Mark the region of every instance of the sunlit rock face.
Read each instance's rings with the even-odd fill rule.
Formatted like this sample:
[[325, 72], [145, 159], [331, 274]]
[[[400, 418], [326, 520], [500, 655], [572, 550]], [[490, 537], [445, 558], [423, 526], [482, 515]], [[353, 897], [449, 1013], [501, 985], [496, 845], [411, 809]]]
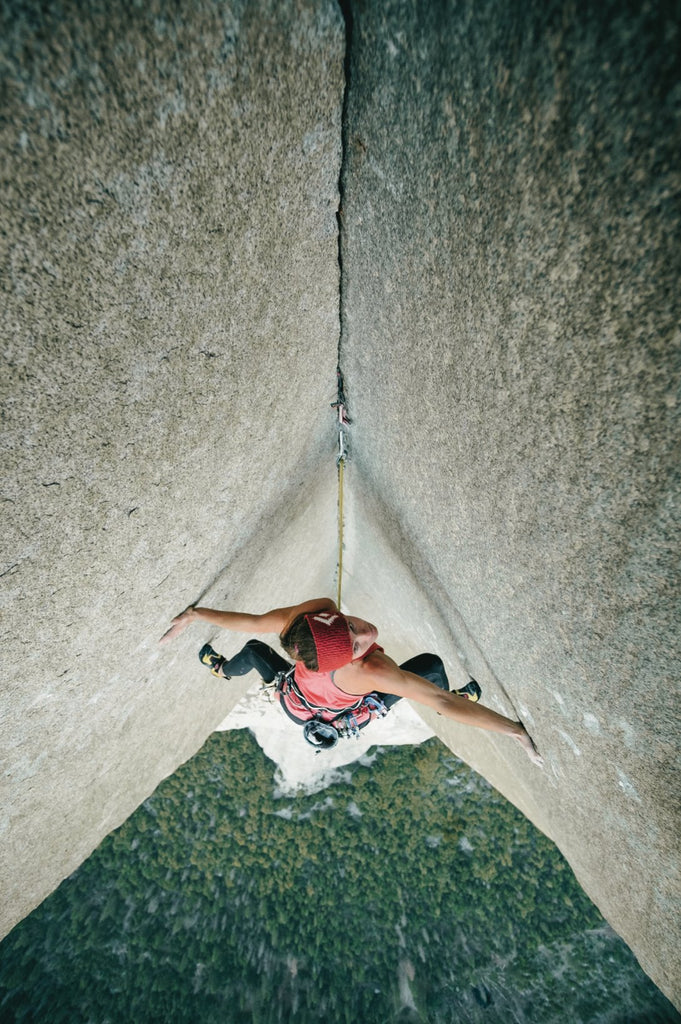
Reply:
[[343, 216], [343, 357], [354, 411], [354, 535], [347, 600], [411, 645], [433, 644], [455, 664], [458, 655], [480, 681], [491, 706], [524, 720], [547, 760], [539, 773], [507, 742], [437, 723], [438, 734], [522, 808], [556, 841], [592, 898], [664, 991], [680, 1001], [678, 711], [679, 321], [679, 25], [649, 5], [591, 5], [588, 13], [569, 4], [469, 2], [453, 5], [400, 2], [354, 5]]
[[258, 610], [327, 590], [334, 571], [335, 492], [329, 403], [333, 397], [338, 338], [338, 259], [336, 219], [341, 146], [344, 38], [343, 21], [334, 2], [204, 2], [130, 5], [129, 3], [4, 4], [0, 15], [2, 198], [2, 529], [3, 667], [2, 932], [30, 910], [206, 738], [244, 689], [220, 689], [195, 658], [204, 634], [160, 652], [156, 643], [171, 616], [196, 599]]

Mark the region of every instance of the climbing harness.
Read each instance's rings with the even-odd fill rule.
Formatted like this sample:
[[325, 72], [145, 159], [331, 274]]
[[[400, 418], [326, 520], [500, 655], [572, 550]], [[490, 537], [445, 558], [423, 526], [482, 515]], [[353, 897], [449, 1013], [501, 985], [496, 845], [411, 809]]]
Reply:
[[338, 568], [337, 607], [341, 608], [343, 560], [343, 536], [344, 520], [343, 505], [344, 469], [348, 454], [346, 427], [352, 423], [347, 414], [347, 403], [344, 391], [344, 379], [339, 365], [337, 371], [337, 400], [330, 406], [337, 410], [338, 422], [338, 453], [336, 459], [338, 474]]
[[318, 749], [328, 749], [336, 745], [339, 738], [358, 738], [360, 730], [366, 726], [372, 719], [384, 717], [388, 711], [384, 703], [376, 693], [360, 696], [348, 706], [340, 710], [327, 708], [312, 701], [304, 694], [295, 679], [295, 665], [291, 669], [278, 673], [274, 681], [274, 686], [281, 705], [288, 717], [298, 724], [304, 726], [303, 734], [306, 741]]

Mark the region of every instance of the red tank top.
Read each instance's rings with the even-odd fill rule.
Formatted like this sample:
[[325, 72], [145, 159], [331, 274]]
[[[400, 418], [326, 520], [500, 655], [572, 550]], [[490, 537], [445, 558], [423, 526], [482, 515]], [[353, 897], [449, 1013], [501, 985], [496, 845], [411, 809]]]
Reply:
[[[309, 669], [301, 662], [295, 662], [295, 681], [309, 707], [303, 704], [293, 689], [279, 695], [284, 708], [295, 720], [303, 722], [307, 721], [318, 713], [322, 719], [329, 720], [346, 711], [360, 712], [365, 696], [376, 691], [371, 689], [360, 695], [346, 693], [334, 681], [335, 670], [331, 672], [316, 672]], [[375, 643], [359, 658], [352, 660], [361, 661], [377, 650], [383, 652], [383, 648]], [[365, 716], [361, 712], [357, 717], [361, 719]]]

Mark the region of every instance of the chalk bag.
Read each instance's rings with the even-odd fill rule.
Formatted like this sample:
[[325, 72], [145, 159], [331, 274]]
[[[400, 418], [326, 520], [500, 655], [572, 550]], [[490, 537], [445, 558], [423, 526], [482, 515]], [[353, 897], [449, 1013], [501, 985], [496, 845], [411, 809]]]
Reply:
[[312, 719], [304, 725], [304, 737], [307, 742], [318, 750], [323, 749], [332, 749], [337, 743], [339, 738], [339, 734], [336, 728], [329, 723], [324, 722], [318, 719]]

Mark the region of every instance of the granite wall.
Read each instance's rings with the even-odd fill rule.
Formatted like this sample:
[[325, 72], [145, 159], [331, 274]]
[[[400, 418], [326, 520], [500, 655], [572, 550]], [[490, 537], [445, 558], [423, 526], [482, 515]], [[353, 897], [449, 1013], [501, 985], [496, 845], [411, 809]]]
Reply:
[[352, 400], [354, 462], [350, 479], [356, 524], [346, 598], [389, 633], [445, 652], [457, 680], [464, 666], [479, 679], [491, 706], [525, 722], [547, 760], [541, 774], [505, 741], [433, 722], [445, 740], [519, 806], [560, 846], [586, 890], [662, 990], [681, 1003], [679, 839], [679, 442], [681, 173], [679, 5], [519, 3], [388, 0], [350, 5], [352, 39], [342, 203], [343, 311], [342, 359]]
[[[679, 4], [388, 0], [342, 4], [345, 18], [331, 0], [53, 4], [35, 2], [2, 8], [1, 50], [3, 515], [2, 932], [25, 914], [206, 737], [244, 689], [221, 689], [196, 661], [196, 649], [212, 632], [195, 626], [168, 649], [155, 644], [171, 615], [193, 600], [255, 610], [335, 590], [335, 484], [332, 417], [340, 308], [341, 356], [354, 423], [347, 489], [345, 604], [377, 622], [387, 649], [399, 657], [429, 646], [445, 655], [453, 683], [475, 674], [490, 706], [524, 720], [547, 760], [540, 773], [511, 742], [434, 721], [441, 736], [557, 841], [585, 888], [661, 988], [679, 1003], [678, 737], [679, 295]], [[339, 276], [337, 222], [341, 180]]]
[[336, 562], [327, 535], [335, 530], [334, 427], [328, 404], [334, 397], [339, 324], [337, 221], [345, 28], [335, 3], [309, 0], [243, 2], [35, 3], [3, 4], [0, 27], [1, 111], [2, 464], [2, 795], [0, 821], [2, 934], [41, 900], [182, 761], [193, 754], [243, 691], [218, 687], [195, 656], [210, 630], [193, 627], [183, 647], [157, 648], [170, 617], [198, 598], [257, 611], [328, 590]]

